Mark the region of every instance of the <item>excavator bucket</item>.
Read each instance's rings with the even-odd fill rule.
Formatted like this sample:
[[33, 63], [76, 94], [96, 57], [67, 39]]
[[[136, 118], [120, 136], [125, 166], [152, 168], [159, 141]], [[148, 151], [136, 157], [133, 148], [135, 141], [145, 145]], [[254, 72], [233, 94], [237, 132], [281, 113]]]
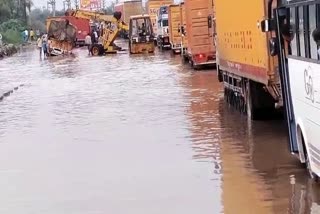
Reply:
[[120, 20], [122, 16], [122, 13], [119, 11], [116, 12], [115, 11], [113, 15], [116, 20]]

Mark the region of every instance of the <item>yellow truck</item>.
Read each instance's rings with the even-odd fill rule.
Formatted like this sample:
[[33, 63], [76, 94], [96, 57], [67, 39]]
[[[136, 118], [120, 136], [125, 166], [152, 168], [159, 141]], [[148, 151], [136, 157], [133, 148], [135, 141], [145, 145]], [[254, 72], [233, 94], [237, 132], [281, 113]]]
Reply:
[[[260, 23], [268, 17], [267, 11], [268, 0], [243, 0], [239, 1], [229, 0], [215, 0], [214, 3], [215, 8], [216, 20], [217, 66], [218, 80], [224, 83], [225, 97], [227, 101], [242, 112], [247, 113], [248, 117], [252, 119], [260, 119], [276, 112], [275, 107], [283, 107], [281, 87], [277, 59], [269, 54], [269, 40], [272, 35], [262, 32]], [[241, 15], [236, 18], [229, 14], [239, 14], [240, 11]]]
[[181, 22], [180, 18], [180, 5], [170, 5], [169, 7], [168, 14], [169, 32], [169, 36], [171, 47], [171, 51], [172, 49], [173, 53], [180, 53], [181, 51], [181, 39], [179, 31], [180, 23]]
[[173, 0], [150, 0], [146, 2], [146, 9], [149, 16], [150, 16], [153, 28], [154, 36], [155, 40], [157, 37], [158, 27], [157, 18], [159, 11], [160, 7], [163, 6], [168, 6], [172, 4], [173, 4]]

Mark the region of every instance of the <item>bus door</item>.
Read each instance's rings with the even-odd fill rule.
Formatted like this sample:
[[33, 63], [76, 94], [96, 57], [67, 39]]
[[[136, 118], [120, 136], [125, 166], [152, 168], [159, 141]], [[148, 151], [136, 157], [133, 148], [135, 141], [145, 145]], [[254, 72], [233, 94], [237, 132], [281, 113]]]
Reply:
[[289, 145], [291, 153], [298, 153], [297, 132], [294, 112], [293, 109], [292, 98], [290, 90], [290, 86], [287, 55], [290, 51], [290, 44], [284, 38], [283, 32], [287, 31], [288, 33], [291, 29], [283, 29], [290, 26], [290, 12], [288, 8], [281, 7], [274, 10], [274, 17], [275, 17], [274, 21], [276, 33], [276, 40], [270, 42], [270, 46], [274, 45], [275, 50], [277, 46], [278, 51], [277, 53], [278, 55], [280, 75], [285, 108], [287, 122], [289, 135]]
[[[290, 29], [287, 28], [290, 26], [290, 9], [283, 7], [279, 7], [275, 9], [272, 9], [272, 5], [270, 3], [268, 10], [268, 19], [261, 22], [261, 30], [264, 32], [275, 32], [277, 37], [269, 39], [269, 47], [270, 55], [274, 56], [278, 55], [279, 69], [278, 67], [280, 76], [282, 92], [284, 100], [284, 104], [287, 122], [289, 135], [289, 145], [291, 153], [298, 153], [298, 149], [295, 117], [294, 114], [293, 107], [292, 98], [290, 90], [290, 85], [288, 67], [288, 61], [287, 57], [290, 52], [290, 42], [288, 42], [288, 38], [286, 36], [288, 36]], [[285, 37], [284, 32], [287, 32]]]

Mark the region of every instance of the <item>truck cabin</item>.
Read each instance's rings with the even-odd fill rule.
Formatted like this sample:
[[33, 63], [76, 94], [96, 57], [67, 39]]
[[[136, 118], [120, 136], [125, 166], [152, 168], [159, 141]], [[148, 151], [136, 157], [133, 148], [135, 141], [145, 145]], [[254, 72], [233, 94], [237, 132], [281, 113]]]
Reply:
[[129, 32], [129, 37], [133, 40], [137, 42], [148, 42], [152, 40], [153, 40], [153, 30], [151, 22], [150, 17], [138, 16], [136, 17], [132, 17], [130, 21], [130, 27], [131, 25]]
[[168, 6], [163, 6], [161, 7], [160, 7], [158, 15], [158, 26], [159, 28], [168, 27], [169, 24], [168, 19]]

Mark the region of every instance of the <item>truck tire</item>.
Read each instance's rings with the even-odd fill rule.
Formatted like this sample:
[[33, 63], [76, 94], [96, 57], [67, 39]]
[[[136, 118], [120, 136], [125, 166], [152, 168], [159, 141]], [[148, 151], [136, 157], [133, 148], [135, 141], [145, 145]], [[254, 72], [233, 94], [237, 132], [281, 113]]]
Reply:
[[246, 86], [246, 95], [245, 93], [246, 99], [246, 108], [248, 117], [253, 120], [260, 120], [265, 119], [272, 118], [272, 115], [275, 111], [274, 105], [275, 101], [269, 93], [265, 91], [262, 84], [248, 80], [247, 79]]
[[103, 46], [98, 44], [93, 44], [91, 48], [92, 57], [93, 56], [99, 56], [103, 54]]

